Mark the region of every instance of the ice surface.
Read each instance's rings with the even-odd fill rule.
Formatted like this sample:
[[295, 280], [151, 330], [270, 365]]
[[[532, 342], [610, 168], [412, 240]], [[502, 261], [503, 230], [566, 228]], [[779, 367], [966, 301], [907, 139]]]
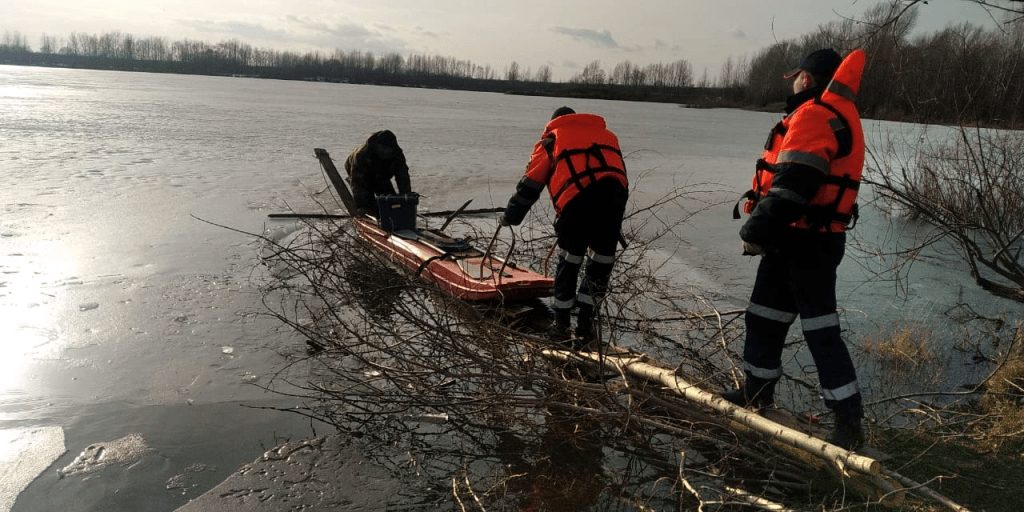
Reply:
[[93, 443], [86, 447], [71, 463], [59, 470], [58, 474], [62, 477], [92, 473], [114, 465], [128, 466], [140, 460], [150, 450], [141, 434], [134, 433], [111, 441]]
[[53, 462], [66, 451], [63, 428], [50, 426], [19, 429], [10, 429], [0, 430], [0, 512], [10, 511], [17, 496], [24, 488]]
[[[0, 373], [0, 419], [41, 423], [66, 421], [67, 432], [89, 431], [90, 438], [110, 439], [124, 434], [123, 424], [85, 425], [81, 413], [103, 404], [119, 404], [146, 438], [166, 427], [160, 408], [268, 400], [250, 376], [268, 375], [280, 365], [279, 350], [303, 345], [267, 318], [254, 314], [262, 309], [251, 271], [259, 249], [252, 237], [214, 224], [283, 241], [296, 232], [300, 223], [267, 220], [272, 211], [318, 211], [337, 208], [311, 148], [326, 147], [338, 162], [375, 130], [390, 128], [396, 133], [410, 163], [413, 184], [424, 210], [452, 209], [472, 198], [474, 207], [503, 206], [513, 192], [534, 143], [553, 109], [564, 104], [602, 115], [619, 136], [634, 187], [631, 205], [646, 205], [677, 185], [691, 185], [707, 192], [660, 213], [666, 223], [694, 215], [659, 248], [667, 275], [674, 275], [679, 286], [704, 289], [723, 307], [744, 307], [757, 262], [739, 255], [738, 224], [729, 218], [732, 203], [749, 184], [755, 158], [778, 115], [722, 109], [686, 109], [670, 104], [543, 98], [467, 92], [282, 81], [0, 66], [0, 123]], [[945, 306], [961, 300], [984, 305], [987, 296], [945, 262], [915, 264], [915, 281], [928, 284], [908, 302], [895, 298], [893, 283], [872, 283], [862, 261], [845, 262], [840, 277], [840, 305], [863, 313], [849, 317], [858, 326], [873, 326], [906, 316], [940, 318]], [[914, 125], [866, 122], [871, 141], [889, 133], [914, 136]], [[162, 448], [160, 452], [176, 462], [198, 462], [195, 452]], [[858, 231], [870, 235], [884, 220], [868, 210]], [[236, 425], [255, 414], [250, 408], [223, 407]], [[540, 217], [551, 214], [544, 199], [533, 208]], [[214, 351], [231, 346], [233, 358]], [[69, 500], [61, 509], [87, 506]], [[162, 482], [181, 472], [169, 469]], [[130, 409], [143, 404], [147, 416]]]

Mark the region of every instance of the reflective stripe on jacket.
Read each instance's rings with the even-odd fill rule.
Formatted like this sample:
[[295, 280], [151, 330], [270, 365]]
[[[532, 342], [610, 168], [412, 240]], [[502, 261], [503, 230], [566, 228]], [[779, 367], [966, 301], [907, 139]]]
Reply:
[[[773, 128], [755, 172], [752, 188], [757, 201], [771, 194], [780, 199], [804, 205], [805, 214], [790, 225], [798, 228], [837, 232], [845, 231], [856, 212], [856, 200], [864, 162], [865, 146], [861, 123], [854, 101], [859, 89], [865, 58], [863, 50], [855, 50], [845, 58], [820, 96], [802, 104]], [[790, 189], [772, 185], [776, 172], [785, 165], [815, 170], [825, 175], [812, 198], [804, 197]], [[747, 204], [748, 214], [755, 205]]]
[[[603, 117], [591, 114], [570, 114], [551, 120], [545, 128], [542, 140], [535, 149], [525, 174], [533, 182], [547, 185], [556, 213], [560, 212], [580, 191], [598, 180], [609, 178], [618, 180], [624, 188], [628, 188], [628, 180], [617, 137], [607, 129]], [[544, 144], [544, 139], [553, 138], [552, 144]]]

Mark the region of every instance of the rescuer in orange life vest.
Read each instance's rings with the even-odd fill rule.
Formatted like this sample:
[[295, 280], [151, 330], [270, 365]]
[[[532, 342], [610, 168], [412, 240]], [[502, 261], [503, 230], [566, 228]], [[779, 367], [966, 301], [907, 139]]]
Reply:
[[[555, 110], [532, 154], [525, 173], [500, 219], [501, 225], [519, 225], [546, 185], [549, 191], [556, 214], [555, 230], [560, 253], [555, 275], [553, 308], [555, 315], [549, 334], [560, 341], [568, 340], [570, 333], [570, 318], [572, 307], [578, 306], [576, 337], [588, 342], [594, 335], [593, 322], [595, 311], [607, 291], [628, 196], [628, 180], [617, 136], [607, 129], [603, 118], [593, 114], [579, 113], [565, 106]], [[577, 294], [577, 281], [588, 247], [591, 251]]]
[[863, 408], [853, 363], [841, 336], [836, 306], [836, 271], [845, 251], [846, 230], [857, 219], [856, 200], [864, 160], [865, 146], [859, 115], [854, 103], [864, 65], [864, 53], [857, 49], [843, 60], [833, 49], [822, 49], [807, 55], [795, 70], [784, 77], [793, 79], [793, 95], [787, 99], [786, 117], [772, 129], [757, 167], [745, 209], [751, 215], [740, 230], [744, 254], [761, 255], [753, 291], [745, 314], [746, 332], [744, 355], [746, 380], [741, 388], [723, 393], [725, 399], [742, 406], [764, 407], [774, 404], [774, 388], [782, 373], [782, 350], [791, 323], [799, 316], [803, 333], [818, 371], [824, 402], [835, 414], [835, 426], [827, 441], [850, 450], [863, 444], [862, 426]]

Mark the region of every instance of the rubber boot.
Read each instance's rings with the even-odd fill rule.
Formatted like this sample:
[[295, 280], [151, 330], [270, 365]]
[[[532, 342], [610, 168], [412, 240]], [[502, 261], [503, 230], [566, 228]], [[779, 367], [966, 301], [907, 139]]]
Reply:
[[551, 324], [548, 328], [547, 333], [548, 337], [556, 341], [564, 341], [570, 339], [570, 330], [571, 326], [570, 313], [570, 309], [554, 309], [554, 318]]
[[774, 388], [775, 382], [752, 378], [748, 378], [740, 388], [724, 392], [720, 395], [726, 400], [740, 407], [757, 409], [766, 408], [774, 407]]
[[829, 435], [826, 437], [826, 441], [841, 448], [852, 451], [861, 447], [865, 440], [861, 421], [860, 417], [841, 413], [836, 411], [836, 423]]
[[593, 309], [590, 307], [585, 305], [581, 305], [579, 311], [577, 319], [577, 326], [575, 332], [576, 337], [585, 342], [589, 342], [593, 340], [595, 334], [593, 322]]

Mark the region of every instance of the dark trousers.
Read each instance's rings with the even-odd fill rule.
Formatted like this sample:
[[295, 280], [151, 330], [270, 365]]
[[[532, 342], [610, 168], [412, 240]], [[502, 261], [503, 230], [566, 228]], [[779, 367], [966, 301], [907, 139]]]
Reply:
[[[629, 193], [616, 179], [604, 179], [587, 187], [571, 200], [563, 209], [555, 225], [560, 253], [555, 275], [553, 308], [557, 311], [568, 312], [574, 305], [579, 304], [581, 315], [592, 315], [595, 307], [607, 292], [609, 278], [612, 271], [617, 243], [620, 237], [622, 221]], [[592, 252], [586, 263], [585, 274], [577, 293], [577, 283], [588, 247]]]
[[799, 315], [804, 336], [816, 366], [826, 406], [840, 414], [857, 419], [863, 417], [862, 402], [851, 357], [841, 337], [836, 305], [836, 271], [845, 250], [845, 233], [824, 234], [799, 232], [793, 234], [793, 240], [786, 243], [783, 251], [762, 256], [749, 306], [745, 314], [746, 332], [744, 356], [748, 390], [761, 390], [770, 395], [782, 374], [781, 359], [784, 343], [790, 326]]

